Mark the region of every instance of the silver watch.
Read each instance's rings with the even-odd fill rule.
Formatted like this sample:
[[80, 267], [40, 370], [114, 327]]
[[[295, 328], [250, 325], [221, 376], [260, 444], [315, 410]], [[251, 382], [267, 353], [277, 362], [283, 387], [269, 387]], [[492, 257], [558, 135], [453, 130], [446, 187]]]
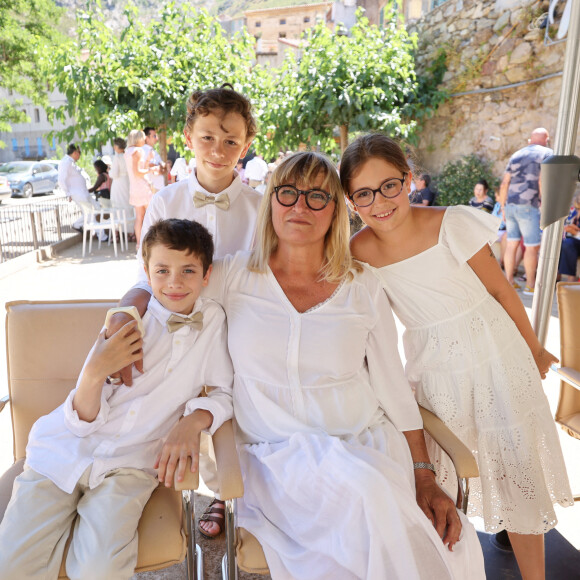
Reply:
[[414, 462], [413, 465], [414, 470], [421, 469], [427, 469], [431, 471], [436, 475], [436, 472], [435, 467], [432, 463], [422, 462]]

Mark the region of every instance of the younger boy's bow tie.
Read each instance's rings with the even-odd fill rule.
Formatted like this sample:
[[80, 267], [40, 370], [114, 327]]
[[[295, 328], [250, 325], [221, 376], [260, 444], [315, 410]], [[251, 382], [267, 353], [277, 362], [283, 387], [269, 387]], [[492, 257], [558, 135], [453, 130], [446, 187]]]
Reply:
[[222, 193], [216, 196], [209, 196], [199, 191], [196, 191], [193, 199], [194, 205], [197, 209], [208, 204], [215, 204], [216, 207], [223, 210], [228, 210], [230, 205], [229, 197], [227, 193]]
[[176, 314], [171, 314], [167, 321], [167, 327], [169, 332], [172, 333], [176, 331], [186, 325], [198, 330], [201, 331], [203, 327], [203, 313], [199, 311], [188, 317], [180, 316]]

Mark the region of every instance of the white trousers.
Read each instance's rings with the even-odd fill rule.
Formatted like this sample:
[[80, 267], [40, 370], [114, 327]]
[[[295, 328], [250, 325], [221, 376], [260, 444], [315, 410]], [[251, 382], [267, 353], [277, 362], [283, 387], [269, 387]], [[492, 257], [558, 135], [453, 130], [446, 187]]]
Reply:
[[66, 561], [66, 572], [71, 580], [127, 580], [133, 576], [137, 558], [137, 526], [144, 507], [158, 483], [155, 477], [136, 469], [117, 469], [108, 473], [103, 482], [91, 490], [88, 485], [91, 466], [84, 473], [71, 494], [64, 492], [49, 479], [28, 468], [16, 478], [10, 502], [0, 526], [0, 579], [5, 580], [57, 580], [67, 539], [74, 521], [73, 535]]

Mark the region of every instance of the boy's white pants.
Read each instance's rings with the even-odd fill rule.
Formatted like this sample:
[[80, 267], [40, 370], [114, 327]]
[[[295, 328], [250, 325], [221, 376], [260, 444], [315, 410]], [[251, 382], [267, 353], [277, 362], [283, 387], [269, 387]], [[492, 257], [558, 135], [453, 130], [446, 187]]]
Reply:
[[57, 579], [67, 538], [74, 520], [74, 531], [66, 562], [66, 572], [71, 580], [127, 580], [133, 575], [137, 559], [137, 526], [145, 505], [158, 483], [155, 477], [136, 469], [119, 469], [109, 472], [102, 483], [92, 490], [88, 486], [91, 466], [84, 473], [71, 494], [64, 492], [49, 479], [28, 468], [16, 478], [10, 502], [0, 526], [0, 576], [1, 580]]

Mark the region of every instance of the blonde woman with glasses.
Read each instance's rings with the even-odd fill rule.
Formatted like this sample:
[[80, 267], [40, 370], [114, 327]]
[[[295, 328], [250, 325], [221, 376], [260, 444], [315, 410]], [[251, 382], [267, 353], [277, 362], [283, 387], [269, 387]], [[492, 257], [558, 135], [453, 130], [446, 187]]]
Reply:
[[261, 541], [273, 580], [289, 578], [329, 579], [484, 579], [483, 558], [474, 528], [458, 514], [452, 501], [437, 487], [425, 446], [420, 414], [400, 362], [393, 316], [380, 284], [371, 273], [352, 260], [348, 249], [349, 225], [347, 209], [336, 169], [324, 155], [305, 151], [285, 158], [273, 173], [259, 210], [256, 249], [216, 261], [207, 294], [222, 304], [228, 319], [228, 343], [235, 371], [234, 410], [237, 421], [245, 494], [238, 504], [238, 522]]

